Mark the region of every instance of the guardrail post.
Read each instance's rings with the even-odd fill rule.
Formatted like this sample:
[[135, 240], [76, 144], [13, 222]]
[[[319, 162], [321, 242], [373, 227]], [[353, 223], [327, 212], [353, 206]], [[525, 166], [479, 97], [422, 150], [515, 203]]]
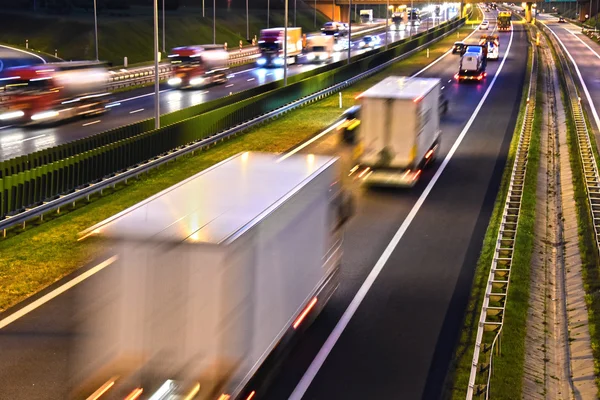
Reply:
[[339, 92], [339, 107], [340, 109], [343, 108], [342, 97], [342, 92]]
[[427, 58], [431, 57], [430, 56], [430, 51], [428, 47], [427, 49]]
[[224, 50], [228, 51], [227, 50], [227, 42], [225, 42], [224, 45]]
[[26, 38], [26, 49], [30, 48], [28, 46], [28, 41]]
[[54, 57], [55, 56], [57, 58], [58, 58], [57, 53], [57, 49], [55, 49]]
[[124, 58], [124, 67], [127, 68], [128, 64], [128, 58], [126, 55]]

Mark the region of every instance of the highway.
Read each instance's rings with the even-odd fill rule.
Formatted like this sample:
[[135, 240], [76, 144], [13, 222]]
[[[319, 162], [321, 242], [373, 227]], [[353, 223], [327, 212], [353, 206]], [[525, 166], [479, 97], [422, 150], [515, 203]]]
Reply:
[[[341, 284], [323, 312], [309, 329], [284, 365], [266, 399], [376, 399], [381, 398], [438, 399], [442, 392], [470, 292], [474, 270], [497, 192], [516, 120], [525, 73], [527, 41], [523, 26], [516, 24], [511, 49], [501, 72], [483, 105], [478, 107], [498, 68], [498, 63], [488, 62], [488, 79], [485, 85], [459, 85], [451, 80], [457, 69], [457, 57], [451, 54], [420, 76], [442, 77], [450, 104], [449, 114], [442, 119], [442, 161], [458, 138], [462, 141], [436, 182], [436, 170], [429, 170], [413, 190], [406, 192], [357, 190], [359, 214], [350, 222], [345, 241]], [[338, 152], [336, 137], [329, 136], [302, 149], [307, 152]], [[511, 33], [503, 32], [499, 35], [504, 57]], [[402, 235], [396, 246], [385, 250], [395, 235]], [[362, 286], [366, 280], [373, 282], [368, 291]], [[366, 277], [381, 268], [379, 276]], [[475, 120], [469, 120], [478, 109]]]
[[600, 61], [600, 45], [582, 33], [580, 27], [570, 23], [558, 23], [556, 17], [546, 14], [539, 14], [538, 19], [546, 25], [556, 36], [561, 44], [568, 52], [567, 56], [570, 56], [577, 66], [578, 72], [576, 71], [575, 75], [582, 79], [585, 86], [582, 95], [590, 106], [588, 109], [588, 114], [592, 122], [597, 144], [600, 140], [600, 120], [598, 117], [598, 106], [600, 106], [600, 68], [598, 68]]
[[[125, 125], [153, 117], [154, 113], [154, 105], [153, 88], [145, 88], [119, 94], [113, 102], [109, 112], [102, 116], [75, 120], [71, 122], [50, 127], [38, 128], [28, 128], [6, 125], [0, 128], [0, 161], [5, 160], [89, 136]], [[251, 65], [232, 69], [229, 82], [224, 85], [215, 86], [200, 90], [172, 90], [163, 85], [160, 96], [160, 108], [161, 114], [168, 113], [241, 91], [276, 80], [283, 79], [283, 68], [268, 69]], [[289, 76], [318, 68], [318, 65], [291, 65], [288, 70]], [[389, 42], [403, 39], [410, 32], [389, 33]], [[424, 20], [414, 33], [426, 30], [428, 23]], [[346, 59], [347, 52], [336, 53], [336, 60]], [[352, 54], [361, 54], [367, 50], [355, 49]], [[381, 38], [382, 46], [386, 32], [376, 35]], [[353, 40], [354, 46], [360, 40]]]
[[[450, 105], [449, 112], [442, 120], [443, 137], [440, 158], [436, 166], [426, 171], [422, 179], [412, 191], [365, 191], [353, 183], [358, 202], [357, 212], [346, 230], [341, 285], [330, 302], [283, 365], [271, 391], [255, 398], [288, 399], [308, 369], [315, 375], [304, 379], [307, 399], [439, 398], [450, 362], [470, 291], [473, 273], [499, 184], [516, 119], [525, 72], [527, 41], [523, 26], [517, 24], [511, 41], [511, 33], [500, 33], [501, 57], [506, 57], [501, 73], [495, 78], [501, 62], [488, 62], [488, 79], [480, 84], [458, 84], [452, 79], [458, 68], [458, 57], [450, 54], [423, 72], [422, 76], [442, 78]], [[0, 380], [0, 397], [16, 400], [37, 398], [64, 399], [69, 376], [70, 345], [78, 313], [90, 312], [76, 303], [78, 294], [86, 291], [88, 282], [102, 278], [110, 271], [108, 267], [0, 330]], [[334, 153], [346, 160], [349, 150], [340, 145], [335, 135], [326, 135], [307, 144], [300, 151]], [[0, 316], [0, 321], [89, 269], [92, 264]], [[290, 398], [298, 400], [305, 391], [299, 390]], [[351, 303], [356, 307], [353, 315], [345, 312]], [[320, 351], [322, 363], [311, 364]], [[372, 287], [360, 289], [365, 282], [372, 282]], [[508, 56], [505, 52], [510, 41], [511, 47]]]

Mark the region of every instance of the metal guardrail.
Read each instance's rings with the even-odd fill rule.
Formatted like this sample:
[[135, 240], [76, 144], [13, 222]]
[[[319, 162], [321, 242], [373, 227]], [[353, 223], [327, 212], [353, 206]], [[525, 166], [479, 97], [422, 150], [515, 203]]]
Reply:
[[563, 66], [563, 75], [565, 79], [567, 92], [571, 108], [571, 112], [575, 125], [579, 149], [579, 153], [582, 164], [586, 194], [587, 194], [588, 204], [594, 228], [597, 251], [600, 253], [600, 176], [590, 137], [590, 133], [584, 115], [578, 88], [577, 87], [571, 65], [561, 47], [556, 41], [553, 33], [542, 23], [543, 29], [547, 32], [550, 39], [554, 44], [555, 49], [563, 55], [559, 59]]
[[37, 218], [43, 219], [44, 214], [56, 210], [60, 213], [60, 209], [70, 205], [74, 205], [77, 200], [88, 199], [94, 194], [110, 188], [114, 188], [116, 184], [136, 178], [141, 174], [148, 172], [153, 169], [187, 154], [197, 151], [238, 134], [247, 129], [276, 118], [290, 111], [327, 97], [347, 87], [384, 69], [393, 64], [406, 58], [455, 32], [460, 25], [437, 38], [395, 58], [379, 65], [354, 77], [308, 96], [294, 101], [284, 106], [238, 125], [211, 136], [170, 152], [140, 165], [106, 178], [98, 182], [59, 197], [13, 216], [8, 216], [0, 222], [0, 228], [5, 238], [7, 229], [15, 226], [22, 225], [24, 229], [27, 222]]
[[[471, 400], [474, 396], [479, 396], [485, 393], [485, 398], [489, 399], [490, 382], [493, 371], [493, 361], [494, 349], [499, 355], [501, 344], [501, 337], [510, 281], [511, 270], [519, 220], [523, 190], [527, 167], [528, 155], [536, 106], [535, 97], [537, 78], [537, 59], [532, 51], [532, 68], [530, 76], [526, 107], [510, 179], [506, 200], [498, 233], [490, 270], [487, 282], [477, 330], [466, 399]], [[487, 372], [482, 383], [478, 383], [478, 373]], [[490, 352], [486, 363], [480, 359], [482, 354]]]

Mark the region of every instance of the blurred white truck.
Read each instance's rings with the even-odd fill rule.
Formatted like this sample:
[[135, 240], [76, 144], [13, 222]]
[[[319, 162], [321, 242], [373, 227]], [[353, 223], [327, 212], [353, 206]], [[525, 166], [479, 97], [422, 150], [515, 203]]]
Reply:
[[357, 173], [366, 185], [413, 187], [418, 180], [424, 167], [435, 160], [440, 143], [439, 109], [440, 93], [440, 78], [416, 78], [391, 76], [383, 80], [358, 96], [360, 107], [360, 125], [357, 131], [356, 160], [359, 167]]
[[76, 352], [75, 375], [80, 378], [74, 398], [84, 398], [105, 389], [115, 398], [124, 398], [140, 388], [147, 397], [166, 399], [247, 399], [262, 391], [263, 377], [267, 376], [298, 333], [303, 331], [323, 308], [338, 285], [342, 248], [342, 228], [349, 215], [348, 201], [340, 185], [339, 159], [335, 157], [297, 154], [284, 159], [274, 154], [247, 152], [232, 157], [124, 211], [84, 232], [106, 238], [119, 260], [102, 272], [102, 278], [90, 281], [84, 297], [77, 303], [90, 309], [81, 309], [83, 336]]
[[335, 40], [334, 36], [328, 35], [307, 36], [305, 51], [306, 61], [310, 63], [316, 63], [329, 62], [333, 60]]

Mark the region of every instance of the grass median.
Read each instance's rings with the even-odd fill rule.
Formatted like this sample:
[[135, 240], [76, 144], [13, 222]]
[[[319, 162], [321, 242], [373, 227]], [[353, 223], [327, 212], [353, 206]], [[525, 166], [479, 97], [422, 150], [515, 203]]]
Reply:
[[[191, 156], [186, 156], [175, 162], [145, 175], [136, 181], [132, 181], [127, 185], [118, 185], [112, 193], [106, 191], [102, 197], [96, 196], [87, 205], [79, 205], [73, 210], [62, 210], [60, 215], [53, 214], [43, 217], [47, 221], [37, 226], [31, 225], [23, 232], [20, 228], [9, 232], [8, 237], [0, 242], [0, 288], [0, 311], [3, 311], [98, 257], [102, 250], [100, 244], [93, 240], [77, 241], [77, 233], [142, 200], [239, 152], [252, 151], [282, 152], [306, 140], [331, 124], [340, 117], [339, 101], [336, 95], [303, 108], [289, 113], [279, 119]], [[384, 71], [345, 90], [343, 94], [344, 107], [352, 106], [355, 96], [388, 75], [411, 75], [448, 50], [457, 37], [462, 39], [473, 31], [470, 27], [464, 27], [429, 47], [429, 58], [424, 50], [392, 66]]]
[[[537, 107], [529, 152], [528, 163], [511, 272], [511, 281], [505, 313], [502, 340], [502, 357], [494, 357], [494, 377], [491, 385], [494, 399], [514, 399], [521, 398], [521, 393], [524, 359], [525, 326], [527, 315], [529, 295], [529, 267], [533, 249], [533, 234], [535, 215], [537, 172], [539, 163], [541, 116], [541, 107]], [[462, 331], [445, 388], [445, 396], [454, 399], [465, 399], [470, 373], [476, 334], [485, 290], [501, 221], [521, 129], [523, 124], [529, 84], [527, 81], [523, 88], [520, 110], [493, 211], [483, 243], [481, 254], [476, 267], [471, 296], [466, 312]], [[536, 96], [537, 104], [541, 104], [542, 91], [538, 90]], [[527, 78], [532, 67], [530, 56], [527, 68]], [[487, 357], [487, 353], [482, 353], [480, 357]]]

